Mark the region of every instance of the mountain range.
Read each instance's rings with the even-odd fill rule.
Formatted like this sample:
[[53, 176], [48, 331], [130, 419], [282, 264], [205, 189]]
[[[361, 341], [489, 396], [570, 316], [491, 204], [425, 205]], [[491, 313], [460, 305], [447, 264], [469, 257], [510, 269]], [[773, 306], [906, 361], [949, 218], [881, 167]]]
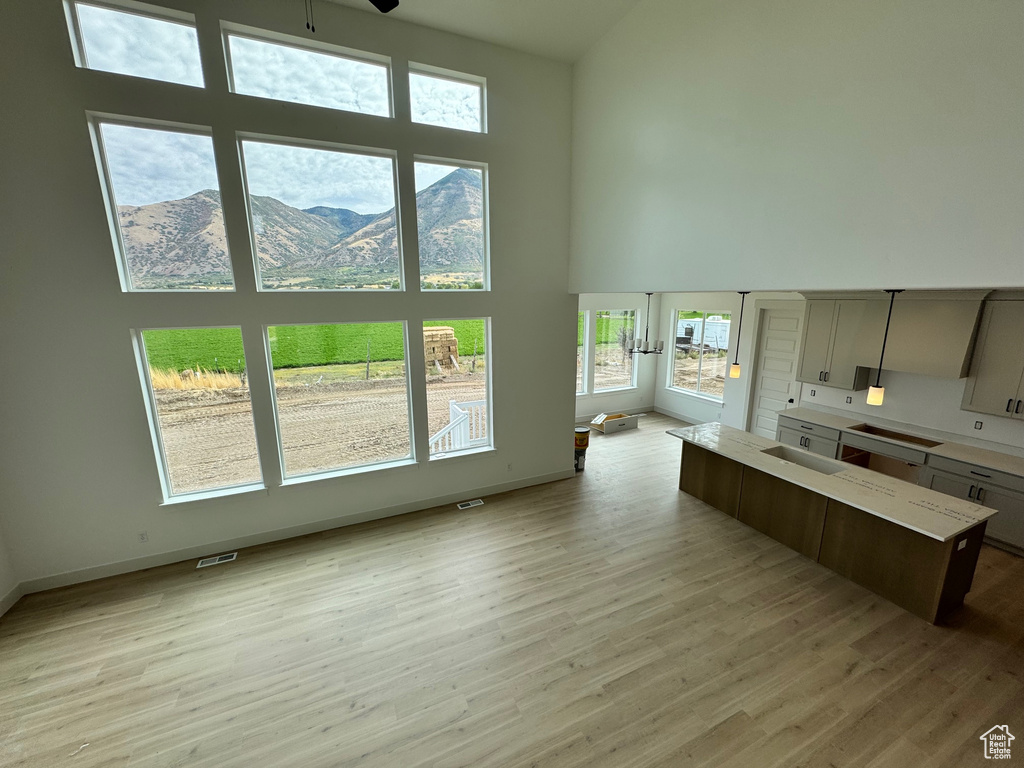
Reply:
[[[264, 288], [338, 288], [376, 285], [391, 286], [398, 281], [400, 272], [395, 209], [376, 214], [361, 214], [347, 209], [318, 206], [300, 210], [270, 196], [250, 196], [253, 228]], [[118, 206], [118, 215], [133, 287], [151, 289], [200, 286], [214, 288], [231, 286], [231, 271], [219, 191], [205, 189], [185, 198], [139, 206]], [[416, 194], [421, 280], [426, 283], [448, 281], [472, 283], [483, 279], [483, 203], [481, 173], [459, 168]]]

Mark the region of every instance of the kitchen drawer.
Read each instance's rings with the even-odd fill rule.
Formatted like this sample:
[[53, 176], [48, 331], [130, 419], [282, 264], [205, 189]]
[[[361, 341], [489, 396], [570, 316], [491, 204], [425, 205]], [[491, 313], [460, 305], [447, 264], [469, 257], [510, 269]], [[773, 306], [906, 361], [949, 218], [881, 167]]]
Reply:
[[934, 455], [929, 455], [927, 464], [931, 468], [960, 476], [968, 480], [986, 485], [996, 485], [1019, 492], [1024, 494], [1024, 477], [1019, 476], [956, 460]]
[[854, 431], [843, 431], [841, 441], [843, 445], [849, 446], [914, 464], [921, 465], [925, 464], [928, 455], [923, 451], [891, 442], [874, 438]]
[[837, 456], [839, 443], [835, 440], [830, 440], [785, 427], [781, 425], [777, 431], [777, 441], [790, 446], [801, 448], [813, 453], [835, 459]]
[[778, 416], [778, 426], [790, 429], [809, 435], [814, 435], [829, 440], [838, 441], [840, 437], [840, 431], [836, 429], [823, 426], [787, 417], [781, 413]]

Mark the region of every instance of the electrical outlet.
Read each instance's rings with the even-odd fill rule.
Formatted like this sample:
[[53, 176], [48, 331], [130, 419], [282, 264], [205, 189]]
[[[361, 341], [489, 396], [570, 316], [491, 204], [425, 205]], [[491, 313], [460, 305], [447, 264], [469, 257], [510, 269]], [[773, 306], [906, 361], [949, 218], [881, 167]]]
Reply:
[[851, 396], [847, 396], [846, 399], [846, 403], [848, 404], [852, 404], [852, 398]]
[[138, 543], [148, 543], [149, 539], [148, 538], [148, 532], [144, 531], [143, 532], [139, 532], [138, 537]]
[[507, 471], [510, 472], [512, 471], [512, 467], [513, 467], [512, 463], [508, 463], [507, 466]]
[[816, 395], [816, 390], [812, 389], [810, 391], [810, 396], [813, 397]]
[[981, 421], [976, 421], [973, 427], [977, 430], [981, 430], [983, 427], [983, 422]]

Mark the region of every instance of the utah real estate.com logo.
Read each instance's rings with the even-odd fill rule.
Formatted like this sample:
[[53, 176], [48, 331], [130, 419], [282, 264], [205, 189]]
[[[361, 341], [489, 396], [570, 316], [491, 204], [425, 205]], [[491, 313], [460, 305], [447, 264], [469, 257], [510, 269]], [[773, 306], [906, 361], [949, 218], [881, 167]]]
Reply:
[[979, 738], [984, 742], [984, 757], [987, 759], [1011, 759], [1011, 743], [1015, 738], [1010, 732], [1007, 725], [1000, 725], [994, 726]]

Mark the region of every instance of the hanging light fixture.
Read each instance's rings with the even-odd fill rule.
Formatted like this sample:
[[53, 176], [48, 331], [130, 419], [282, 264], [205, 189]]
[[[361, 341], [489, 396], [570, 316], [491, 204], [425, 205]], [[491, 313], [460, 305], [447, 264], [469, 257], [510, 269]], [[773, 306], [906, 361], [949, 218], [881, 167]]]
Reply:
[[878, 406], [883, 404], [884, 396], [884, 388], [880, 384], [880, 377], [883, 363], [888, 332], [891, 318], [895, 295], [904, 291], [893, 289], [887, 289], [886, 292], [890, 294], [890, 303], [885, 330], [876, 379], [876, 384], [869, 387], [866, 403], [870, 405]]
[[664, 343], [661, 339], [651, 343], [648, 338], [649, 332], [650, 305], [652, 293], [646, 291], [647, 301], [647, 313], [645, 317], [645, 333], [643, 339], [630, 337], [627, 341], [631, 354], [663, 354]]
[[751, 292], [748, 291], [738, 291], [741, 296], [741, 308], [737, 332], [736, 343], [736, 353], [734, 362], [730, 367], [729, 377], [735, 379], [741, 377], [741, 367], [738, 361], [744, 306], [745, 300], [745, 296]]

